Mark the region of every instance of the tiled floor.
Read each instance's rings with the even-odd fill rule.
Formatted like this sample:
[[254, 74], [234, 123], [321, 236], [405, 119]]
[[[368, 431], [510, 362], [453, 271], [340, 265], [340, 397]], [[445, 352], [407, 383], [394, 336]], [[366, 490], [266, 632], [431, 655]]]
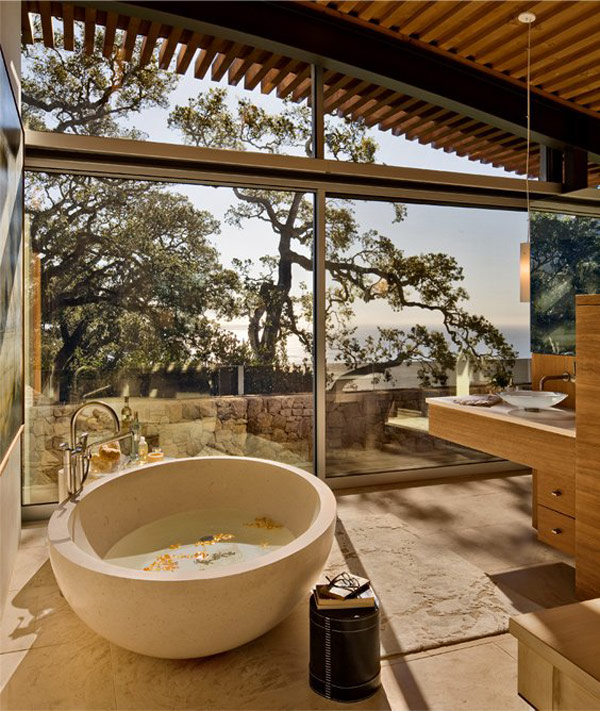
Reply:
[[[237, 650], [203, 660], [175, 661], [151, 659], [122, 650], [96, 636], [75, 617], [60, 595], [53, 578], [45, 548], [45, 526], [26, 526], [0, 633], [0, 709], [254, 709], [330, 709], [343, 707], [313, 694], [307, 683], [308, 637], [305, 608], [297, 609], [285, 622], [265, 636]], [[504, 478], [467, 480], [413, 487], [390, 487], [375, 491], [347, 492], [337, 495], [340, 513], [371, 515], [384, 512], [400, 517], [426, 538], [445, 545], [487, 572], [515, 602], [552, 606], [573, 601], [573, 573], [569, 558], [536, 541], [529, 523], [530, 477], [522, 475]], [[503, 710], [529, 708], [516, 694], [516, 642], [507, 634], [384, 661], [382, 669], [383, 688], [372, 698], [353, 707], [359, 709]]]

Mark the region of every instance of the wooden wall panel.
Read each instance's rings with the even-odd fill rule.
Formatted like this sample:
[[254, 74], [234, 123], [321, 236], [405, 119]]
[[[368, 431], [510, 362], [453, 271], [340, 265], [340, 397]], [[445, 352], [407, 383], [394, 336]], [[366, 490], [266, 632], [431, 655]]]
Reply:
[[[532, 353], [531, 367], [532, 389], [539, 390], [539, 383], [542, 376], [549, 375], [559, 375], [565, 372], [575, 373], [575, 356]], [[574, 382], [555, 381], [551, 381], [545, 385], [544, 389], [549, 391], [562, 392], [569, 394], [567, 398], [561, 405], [570, 409], [575, 409], [576, 405], [576, 386]]]
[[577, 594], [582, 598], [600, 597], [600, 296], [577, 297], [576, 319], [577, 367], [578, 391], [576, 421], [576, 583]]

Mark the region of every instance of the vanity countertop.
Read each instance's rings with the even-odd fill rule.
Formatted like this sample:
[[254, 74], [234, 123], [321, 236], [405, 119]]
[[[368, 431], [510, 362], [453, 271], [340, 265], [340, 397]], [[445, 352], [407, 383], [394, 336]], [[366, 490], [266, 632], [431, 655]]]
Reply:
[[425, 402], [430, 406], [440, 406], [467, 412], [474, 415], [505, 421], [531, 428], [535, 428], [575, 438], [575, 411], [564, 408], [555, 407], [537, 412], [528, 412], [516, 409], [512, 406], [503, 402], [492, 407], [472, 406], [457, 404], [454, 396], [429, 398]]
[[554, 408], [550, 410], [531, 413], [520, 410], [503, 403], [488, 408], [460, 405], [454, 402], [455, 397], [427, 398], [429, 409], [429, 433], [434, 436], [520, 464], [536, 469], [559, 473], [575, 472], [575, 413], [571, 410]]

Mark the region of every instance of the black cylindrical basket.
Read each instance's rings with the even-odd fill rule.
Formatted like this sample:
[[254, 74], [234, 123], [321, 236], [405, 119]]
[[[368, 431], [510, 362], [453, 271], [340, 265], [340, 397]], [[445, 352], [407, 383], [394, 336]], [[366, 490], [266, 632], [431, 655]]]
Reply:
[[377, 691], [380, 685], [380, 660], [379, 607], [339, 609], [318, 609], [311, 595], [310, 608], [310, 686], [317, 693], [329, 699], [344, 702], [354, 702], [369, 697]]

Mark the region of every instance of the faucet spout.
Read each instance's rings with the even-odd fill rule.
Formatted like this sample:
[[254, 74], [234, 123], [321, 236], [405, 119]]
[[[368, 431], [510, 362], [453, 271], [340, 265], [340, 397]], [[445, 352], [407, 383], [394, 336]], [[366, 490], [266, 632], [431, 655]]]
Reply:
[[[77, 408], [71, 417], [70, 428], [70, 443], [63, 442], [60, 447], [63, 452], [64, 469], [67, 485], [68, 494], [79, 494], [88, 475], [91, 455], [90, 450], [92, 446], [111, 441], [124, 439], [131, 436], [130, 432], [122, 433], [118, 416], [115, 410], [108, 404], [100, 400], [91, 400], [84, 403]], [[91, 406], [104, 410], [110, 417], [114, 426], [114, 434], [101, 442], [88, 444], [88, 433], [84, 432], [79, 437], [77, 429], [78, 421], [83, 410]]]
[[100, 400], [91, 400], [84, 403], [76, 409], [71, 418], [70, 427], [70, 444], [71, 448], [76, 447], [77, 429], [77, 423], [80, 416], [84, 409], [94, 406], [95, 407], [103, 410], [112, 418], [115, 433], [119, 433], [120, 429], [120, 424], [118, 416], [115, 410], [105, 402]]
[[561, 374], [546, 375], [541, 377], [539, 381], [539, 389], [540, 391], [544, 390], [544, 386], [546, 382], [552, 381], [575, 382], [575, 376], [570, 373], [566, 371]]

